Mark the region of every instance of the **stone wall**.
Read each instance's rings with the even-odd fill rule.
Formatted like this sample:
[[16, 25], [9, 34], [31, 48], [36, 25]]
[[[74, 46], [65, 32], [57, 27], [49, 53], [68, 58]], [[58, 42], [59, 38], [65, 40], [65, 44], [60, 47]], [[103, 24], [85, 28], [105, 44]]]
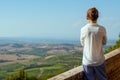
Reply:
[[[106, 66], [108, 78], [108, 80], [120, 80], [120, 48], [118, 49], [117, 49], [105, 55], [106, 62]], [[78, 66], [80, 67], [77, 67], [65, 72], [58, 75], [47, 80], [83, 80], [83, 75], [84, 77], [82, 66]]]
[[111, 52], [110, 53], [105, 55], [106, 59], [106, 66], [108, 78], [110, 80], [120, 80], [120, 48], [118, 49], [117, 49]]

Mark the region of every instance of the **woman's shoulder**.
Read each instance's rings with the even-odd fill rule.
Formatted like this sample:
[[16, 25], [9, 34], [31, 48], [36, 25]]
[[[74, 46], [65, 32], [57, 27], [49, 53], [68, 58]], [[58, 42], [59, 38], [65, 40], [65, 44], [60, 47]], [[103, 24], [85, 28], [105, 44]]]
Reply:
[[106, 32], [106, 28], [104, 26], [100, 25], [99, 26], [99, 30], [100, 32], [104, 32], [105, 33]]
[[105, 30], [107, 29], [103, 26], [98, 24], [98, 25], [101, 29]]
[[82, 30], [86, 30], [89, 26], [89, 24], [87, 24], [80, 29]]

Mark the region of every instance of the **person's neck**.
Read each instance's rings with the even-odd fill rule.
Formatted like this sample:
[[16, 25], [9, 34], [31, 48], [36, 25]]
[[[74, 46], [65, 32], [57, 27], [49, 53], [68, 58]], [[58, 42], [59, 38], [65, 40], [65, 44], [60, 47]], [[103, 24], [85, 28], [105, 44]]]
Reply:
[[89, 20], [89, 23], [92, 24], [96, 24], [98, 22], [96, 21]]

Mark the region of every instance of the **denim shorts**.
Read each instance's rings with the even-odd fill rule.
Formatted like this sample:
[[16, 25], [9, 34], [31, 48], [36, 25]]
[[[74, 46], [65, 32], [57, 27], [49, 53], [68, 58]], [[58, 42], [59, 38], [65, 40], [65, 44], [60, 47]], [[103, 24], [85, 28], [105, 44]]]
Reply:
[[96, 66], [89, 66], [83, 65], [84, 73], [84, 80], [97, 80], [95, 79], [100, 80], [108, 80], [107, 77], [105, 64], [104, 62], [102, 65]]

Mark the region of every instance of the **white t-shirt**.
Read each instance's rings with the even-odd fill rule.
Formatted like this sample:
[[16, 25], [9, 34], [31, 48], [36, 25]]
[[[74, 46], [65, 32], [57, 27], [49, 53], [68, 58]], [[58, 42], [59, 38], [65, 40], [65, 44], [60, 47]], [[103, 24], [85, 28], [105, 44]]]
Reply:
[[93, 66], [97, 66], [102, 64], [103, 62], [104, 64], [105, 59], [103, 50], [102, 46], [103, 48], [103, 45], [105, 45], [107, 40], [106, 35], [106, 29], [104, 27], [97, 24], [93, 24], [89, 23], [82, 28], [81, 29], [81, 36], [80, 38], [81, 44], [83, 47], [83, 59], [82, 61], [83, 65]]

